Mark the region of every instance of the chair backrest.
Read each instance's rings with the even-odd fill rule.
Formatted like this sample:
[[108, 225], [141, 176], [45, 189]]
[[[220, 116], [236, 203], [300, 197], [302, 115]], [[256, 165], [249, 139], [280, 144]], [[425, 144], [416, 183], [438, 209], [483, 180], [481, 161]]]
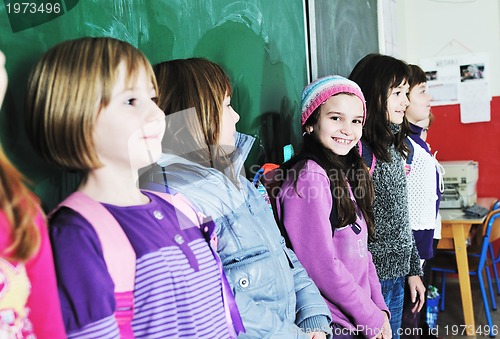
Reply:
[[500, 239], [500, 209], [497, 208], [490, 212], [486, 220], [485, 221], [486, 225], [485, 236], [488, 236], [488, 241], [490, 242], [494, 242], [499, 239]]
[[482, 225], [481, 226], [481, 232], [480, 234], [484, 237], [488, 232], [489, 234], [489, 241], [492, 242], [500, 238], [500, 229], [498, 226], [492, 225], [492, 229], [488, 231], [488, 223], [490, 219], [495, 213], [495, 212], [500, 211], [500, 200], [496, 200], [491, 206], [491, 210], [490, 211], [487, 215]]
[[[478, 271], [482, 270], [486, 263], [488, 255], [488, 251], [491, 242], [499, 238], [500, 238], [500, 209], [490, 211], [488, 215], [482, 225], [483, 231], [483, 235], [481, 243], [479, 244], [480, 248], [479, 253], [479, 260]], [[492, 241], [492, 236], [494, 238]]]

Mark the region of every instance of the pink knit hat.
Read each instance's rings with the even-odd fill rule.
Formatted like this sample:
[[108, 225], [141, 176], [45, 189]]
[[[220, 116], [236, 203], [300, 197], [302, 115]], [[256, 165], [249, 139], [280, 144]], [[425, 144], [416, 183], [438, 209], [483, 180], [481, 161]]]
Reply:
[[363, 102], [363, 126], [366, 119], [366, 105], [364, 96], [359, 86], [354, 82], [341, 76], [335, 75], [325, 76], [312, 82], [304, 88], [302, 95], [302, 107], [301, 124], [304, 125], [307, 120], [317, 107], [318, 107], [332, 96], [341, 93], [351, 93], [357, 96]]

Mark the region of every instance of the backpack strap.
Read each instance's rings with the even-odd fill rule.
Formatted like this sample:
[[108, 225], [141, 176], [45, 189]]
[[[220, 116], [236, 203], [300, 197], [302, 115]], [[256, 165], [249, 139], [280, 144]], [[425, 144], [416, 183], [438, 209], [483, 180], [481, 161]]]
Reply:
[[133, 294], [135, 281], [136, 261], [136, 255], [125, 233], [117, 221], [109, 211], [100, 203], [91, 198], [85, 194], [77, 191], [73, 193], [57, 206], [57, 208], [49, 214], [49, 218], [60, 208], [64, 206], [73, 210], [81, 215], [93, 226], [100, 240], [104, 258], [109, 273], [114, 283], [115, 288], [114, 292], [116, 304], [115, 316], [119, 329], [121, 338], [134, 338], [131, 322], [133, 317], [134, 309], [134, 298]]
[[369, 169], [369, 175], [373, 175], [374, 170], [376, 163], [376, 157], [375, 155], [370, 148], [366, 144], [366, 150], [363, 155], [363, 143], [361, 139], [358, 142], [358, 150], [361, 157], [364, 162]]

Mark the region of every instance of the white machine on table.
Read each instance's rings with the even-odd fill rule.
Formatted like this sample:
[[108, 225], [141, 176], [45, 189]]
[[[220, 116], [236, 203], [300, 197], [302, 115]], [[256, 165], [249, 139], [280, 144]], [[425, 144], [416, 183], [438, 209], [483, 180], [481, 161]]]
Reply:
[[443, 178], [444, 182], [444, 191], [441, 198], [440, 208], [464, 208], [475, 205], [477, 200], [477, 193], [476, 189], [478, 178], [478, 163], [471, 160], [465, 161], [439, 161], [445, 171]]

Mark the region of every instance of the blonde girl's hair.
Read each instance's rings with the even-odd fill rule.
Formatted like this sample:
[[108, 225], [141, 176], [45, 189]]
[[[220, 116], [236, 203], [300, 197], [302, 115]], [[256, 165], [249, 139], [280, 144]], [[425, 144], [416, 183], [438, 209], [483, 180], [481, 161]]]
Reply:
[[129, 43], [112, 38], [97, 37], [97, 38], [86, 37], [60, 43], [46, 52], [31, 72], [28, 83], [26, 107], [27, 111], [26, 127], [30, 141], [43, 158], [52, 164], [64, 169], [86, 172], [103, 166], [98, 158], [93, 141], [93, 133], [96, 120], [101, 110], [109, 105], [117, 78], [120, 64], [124, 63], [127, 70], [126, 78], [127, 84], [132, 84], [137, 77], [140, 70], [144, 69], [157, 93], [157, 85], [153, 70], [145, 55]]
[[37, 215], [42, 212], [38, 207], [38, 200], [23, 183], [24, 178], [21, 174], [11, 163], [6, 156], [0, 145], [0, 208], [10, 226], [10, 234], [12, 241], [10, 245], [2, 254], [3, 257], [18, 261], [25, 262], [38, 252], [40, 245], [40, 235], [36, 223]]
[[158, 105], [165, 113], [167, 117], [167, 134], [172, 138], [165, 138], [164, 150], [171, 153], [181, 156], [204, 166], [218, 169], [228, 176], [235, 184], [237, 181], [228, 157], [219, 143], [224, 99], [226, 95], [231, 96], [232, 91], [230, 81], [227, 75], [221, 67], [215, 63], [203, 58], [190, 58], [188, 59], [180, 59], [163, 62], [154, 66], [159, 88], [159, 101]]

